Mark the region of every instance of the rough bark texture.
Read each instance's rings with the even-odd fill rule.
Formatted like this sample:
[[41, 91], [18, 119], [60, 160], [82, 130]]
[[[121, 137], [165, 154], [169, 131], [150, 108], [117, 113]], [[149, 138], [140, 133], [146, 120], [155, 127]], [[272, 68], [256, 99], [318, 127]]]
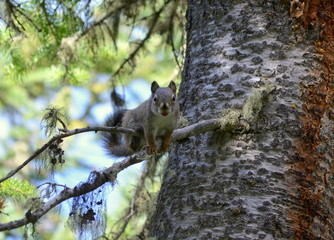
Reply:
[[152, 236], [159, 240], [176, 239], [334, 239], [334, 208], [333, 147], [333, 82], [331, 70], [324, 62], [323, 56], [313, 44], [318, 41], [321, 29], [310, 29], [301, 37], [302, 30], [290, 17], [290, 6], [288, 2], [275, 0], [255, 1], [189, 0], [187, 15], [187, 50], [185, 66], [179, 97], [184, 116], [192, 123], [220, 116], [222, 109], [231, 108], [240, 109], [247, 97], [258, 87], [269, 81], [277, 86], [272, 98], [249, 132], [231, 135], [217, 131], [198, 135], [173, 145], [151, 227]]

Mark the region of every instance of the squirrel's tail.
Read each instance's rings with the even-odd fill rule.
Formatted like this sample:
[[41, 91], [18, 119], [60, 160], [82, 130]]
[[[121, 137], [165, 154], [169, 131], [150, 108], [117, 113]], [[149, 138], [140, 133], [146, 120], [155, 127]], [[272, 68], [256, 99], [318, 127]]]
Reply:
[[[109, 132], [103, 132], [102, 135], [103, 146], [106, 151], [108, 155], [117, 156], [117, 157], [122, 156], [127, 156], [133, 154], [133, 151], [127, 147], [123, 142], [122, 144], [122, 139], [121, 134], [117, 134]], [[105, 125], [109, 127], [116, 126], [120, 126], [122, 122], [122, 119], [126, 110], [118, 110], [114, 115], [110, 115], [107, 119]]]

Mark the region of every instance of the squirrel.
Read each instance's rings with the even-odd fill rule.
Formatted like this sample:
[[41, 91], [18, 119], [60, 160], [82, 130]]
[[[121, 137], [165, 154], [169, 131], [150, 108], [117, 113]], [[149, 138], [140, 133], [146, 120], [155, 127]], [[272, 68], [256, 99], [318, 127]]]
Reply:
[[158, 83], [155, 80], [151, 85], [151, 97], [133, 110], [119, 110], [114, 115], [109, 117], [106, 122], [106, 126], [119, 126], [136, 130], [140, 136], [132, 136], [125, 134], [118, 134], [106, 132], [102, 133], [102, 139], [104, 143], [104, 147], [108, 153], [114, 156], [127, 156], [139, 151], [143, 146], [148, 145], [148, 154], [155, 154], [157, 151], [157, 146], [160, 146], [158, 150], [160, 152], [165, 152], [169, 146], [172, 133], [177, 126], [177, 122], [179, 115], [179, 105], [176, 96], [176, 85], [174, 81], [171, 81], [167, 87], [160, 87]]

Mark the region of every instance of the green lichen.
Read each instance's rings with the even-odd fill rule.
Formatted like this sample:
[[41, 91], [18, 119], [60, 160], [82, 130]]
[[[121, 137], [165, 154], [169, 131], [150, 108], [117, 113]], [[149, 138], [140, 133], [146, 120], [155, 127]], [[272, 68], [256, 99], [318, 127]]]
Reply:
[[263, 87], [253, 92], [246, 101], [242, 109], [242, 113], [243, 119], [247, 121], [248, 122], [252, 122], [258, 115], [265, 105], [266, 105], [270, 98], [269, 99], [269, 94], [275, 89], [275, 85], [269, 82], [267, 82]]
[[182, 128], [188, 126], [189, 124], [189, 123], [188, 119], [180, 114], [179, 118], [178, 119], [178, 128]]
[[269, 82], [267, 82], [264, 86], [252, 92], [253, 93], [249, 96], [241, 110], [237, 109], [230, 109], [232, 108], [222, 110], [222, 116], [220, 120], [220, 129], [226, 131], [232, 131], [239, 127], [246, 130], [250, 130], [250, 123], [254, 121], [257, 117], [266, 104], [270, 101], [270, 93], [275, 89], [275, 85]]
[[36, 211], [42, 207], [44, 203], [42, 199], [38, 197], [34, 198], [29, 198], [24, 205], [24, 206], [26, 209], [30, 209], [32, 212]]
[[239, 119], [241, 115], [241, 111], [236, 109], [232, 109], [231, 108], [227, 109], [223, 109], [222, 113], [223, 117], [220, 120], [220, 129], [223, 130], [227, 131], [231, 131], [238, 127], [239, 123]]

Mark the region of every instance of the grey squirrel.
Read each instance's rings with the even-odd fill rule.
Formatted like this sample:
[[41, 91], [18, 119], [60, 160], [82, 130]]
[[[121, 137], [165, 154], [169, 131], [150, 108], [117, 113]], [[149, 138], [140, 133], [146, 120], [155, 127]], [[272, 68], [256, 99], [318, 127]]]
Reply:
[[104, 132], [102, 135], [104, 146], [108, 153], [115, 156], [127, 156], [139, 151], [143, 146], [148, 145], [148, 154], [155, 154], [157, 150], [157, 143], [160, 143], [159, 152], [164, 152], [168, 149], [173, 131], [177, 126], [177, 122], [179, 115], [179, 105], [176, 96], [176, 85], [174, 81], [171, 81], [167, 87], [160, 87], [155, 80], [151, 85], [151, 97], [133, 110], [120, 110], [106, 120], [106, 126], [120, 126], [136, 130], [142, 137], [123, 134], [119, 134]]

